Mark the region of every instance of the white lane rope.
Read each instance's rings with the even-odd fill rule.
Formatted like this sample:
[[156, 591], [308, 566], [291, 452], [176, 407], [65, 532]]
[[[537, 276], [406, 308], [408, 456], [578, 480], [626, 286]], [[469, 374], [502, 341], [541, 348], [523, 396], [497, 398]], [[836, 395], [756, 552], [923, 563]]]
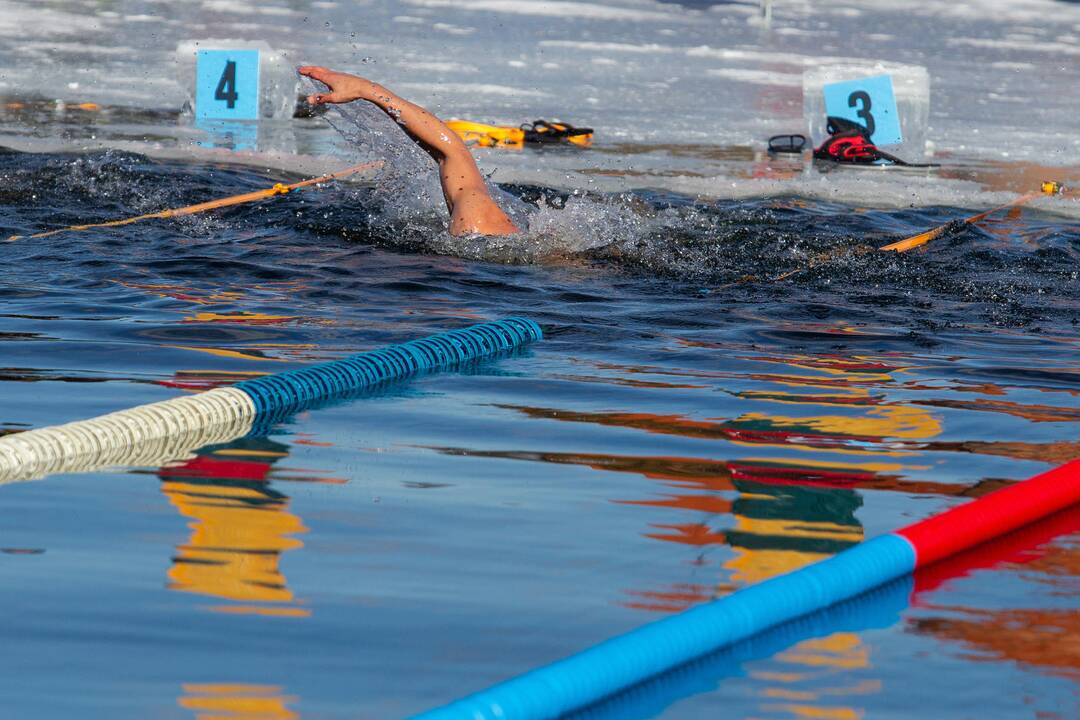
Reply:
[[0, 484], [29, 480], [56, 473], [89, 471], [114, 466], [137, 466], [158, 465], [187, 457], [193, 450], [206, 445], [227, 442], [250, 432], [256, 412], [255, 406], [249, 395], [235, 388], [216, 388], [197, 395], [179, 397], [108, 414], [95, 418], [11, 434], [0, 438]]

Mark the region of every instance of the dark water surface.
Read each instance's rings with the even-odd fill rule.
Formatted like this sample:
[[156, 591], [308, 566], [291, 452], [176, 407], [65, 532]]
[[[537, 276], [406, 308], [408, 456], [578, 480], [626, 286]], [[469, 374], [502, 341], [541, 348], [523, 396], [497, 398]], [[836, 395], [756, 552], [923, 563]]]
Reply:
[[[58, 476], [0, 488], [1, 703], [11, 718], [394, 718], [434, 706], [651, 620], [787, 571], [1080, 455], [1080, 226], [1027, 209], [936, 241], [927, 252], [888, 256], [868, 249], [969, 213], [946, 208], [881, 212], [792, 198], [706, 205], [671, 195], [581, 196], [516, 186], [510, 194], [539, 203], [536, 228], [516, 243], [451, 241], [434, 214], [390, 214], [370, 189], [333, 188], [202, 216], [0, 244], [0, 434], [70, 421], [493, 318], [523, 314], [543, 324], [548, 339], [514, 356], [379, 389], [360, 398], [303, 414], [269, 431], [154, 466]], [[587, 714], [607, 718], [1071, 718], [1077, 714], [1080, 547], [1076, 511], [860, 600], [756, 639]], [[285, 179], [242, 167], [160, 162], [128, 154], [38, 155], [0, 151], [0, 236], [121, 217], [260, 188]]]

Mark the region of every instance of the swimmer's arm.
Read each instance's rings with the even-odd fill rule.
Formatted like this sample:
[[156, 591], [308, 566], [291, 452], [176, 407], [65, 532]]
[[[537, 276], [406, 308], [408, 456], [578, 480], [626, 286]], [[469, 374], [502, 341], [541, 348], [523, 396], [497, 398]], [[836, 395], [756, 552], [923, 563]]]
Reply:
[[427, 110], [398, 96], [384, 87], [366, 79], [317, 67], [300, 67], [300, 73], [324, 83], [331, 92], [312, 95], [308, 101], [313, 104], [350, 102], [359, 99], [373, 103], [398, 122], [406, 132], [438, 163], [444, 197], [451, 215], [450, 231], [454, 236], [473, 232], [485, 234], [508, 234], [519, 232], [517, 228], [490, 196], [482, 175], [464, 142], [438, 118]]

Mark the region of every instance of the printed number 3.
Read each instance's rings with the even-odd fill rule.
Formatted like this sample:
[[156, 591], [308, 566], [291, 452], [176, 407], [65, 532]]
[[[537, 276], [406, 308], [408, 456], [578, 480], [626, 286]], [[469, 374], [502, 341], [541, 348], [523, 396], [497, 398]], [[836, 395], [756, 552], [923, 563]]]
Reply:
[[861, 105], [856, 115], [864, 120], [868, 135], [873, 136], [876, 127], [874, 118], [870, 111], [872, 106], [871, 97], [866, 91], [858, 90], [853, 92], [849, 95], [848, 102], [849, 107], [854, 108]]
[[222, 75], [217, 86], [214, 97], [217, 100], [226, 101], [228, 109], [234, 109], [238, 96], [236, 89], [236, 65], [235, 61], [227, 61]]

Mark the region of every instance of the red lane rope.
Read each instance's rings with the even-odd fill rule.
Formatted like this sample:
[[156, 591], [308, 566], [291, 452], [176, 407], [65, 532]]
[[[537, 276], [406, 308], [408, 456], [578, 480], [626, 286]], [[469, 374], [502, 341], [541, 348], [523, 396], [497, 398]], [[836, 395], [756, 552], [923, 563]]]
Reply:
[[1080, 458], [1023, 482], [1001, 489], [969, 503], [954, 508], [896, 531], [914, 546], [916, 553], [916, 567], [922, 567], [967, 548], [1004, 534], [1080, 502]]

